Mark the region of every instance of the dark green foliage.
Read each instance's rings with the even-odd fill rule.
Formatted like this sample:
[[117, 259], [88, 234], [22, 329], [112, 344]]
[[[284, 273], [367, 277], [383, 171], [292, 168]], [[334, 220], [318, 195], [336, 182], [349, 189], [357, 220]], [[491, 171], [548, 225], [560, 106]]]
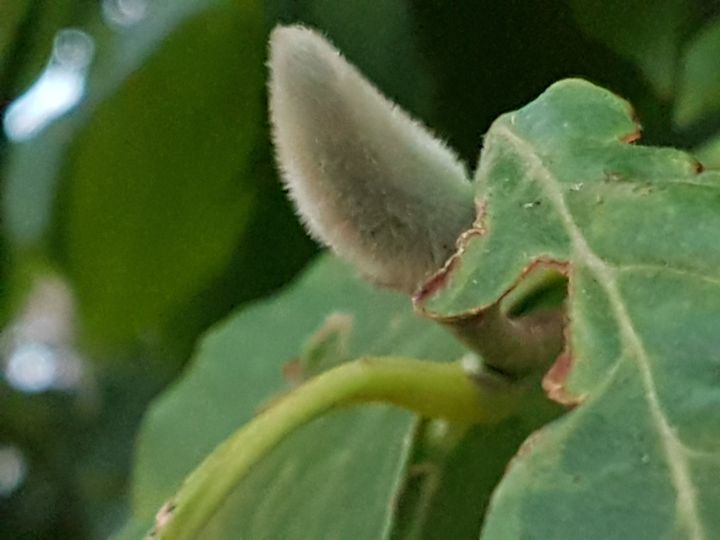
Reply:
[[[720, 166], [720, 85], [718, 81], [718, 3], [672, 0], [628, 2], [548, 1], [529, 7], [527, 2], [403, 0], [182, 0], [152, 3], [143, 21], [120, 29], [103, 22], [98, 2], [79, 0], [9, 0], [0, 4], [0, 113], [30, 86], [45, 66], [57, 31], [70, 26], [86, 31], [96, 43], [84, 101], [26, 143], [0, 139], [1, 226], [0, 313], [5, 331], [20, 318], [35, 284], [50, 274], [66, 281], [72, 290], [77, 318], [70, 346], [84, 358], [91, 381], [78, 391], [25, 395], [0, 376], [0, 445], [13, 444], [24, 452], [30, 468], [24, 484], [9, 497], [0, 497], [0, 538], [104, 538], [124, 525], [130, 512], [125, 494], [133, 491], [133, 524], [143, 531], [160, 503], [203, 455], [285, 385], [280, 368], [302, 352], [313, 334], [335, 310], [354, 314], [349, 358], [366, 352], [403, 352], [426, 358], [454, 359], [463, 349], [432, 323], [413, 318], [408, 301], [357, 283], [347, 269], [323, 260], [286, 295], [221, 320], [231, 312], [289, 282], [315, 252], [284, 198], [274, 167], [266, 113], [266, 41], [274, 24], [301, 22], [320, 29], [388, 96], [432, 127], [459, 152], [472, 171], [489, 125], [501, 114], [522, 107], [559, 78], [582, 76], [632, 101], [648, 141], [693, 150], [708, 168]], [[336, 522], [340, 536], [411, 538], [478, 538], [493, 489], [521, 440], [558, 410], [524, 413], [511, 422], [436, 441], [431, 427], [395, 410], [375, 408], [330, 415], [293, 436], [246, 480], [212, 526], [218, 539], [241, 530], [255, 537], [322, 538]], [[657, 364], [662, 405], [690, 450], [717, 454], [717, 426], [701, 412], [716, 402], [711, 359], [686, 372], [675, 368], [686, 354], [713, 359], [717, 307], [715, 287], [705, 278], [716, 269], [714, 173], [695, 177], [692, 160], [679, 153], [617, 145], [612, 167], [597, 157], [608, 149], [588, 146], [576, 161], [577, 140], [557, 158], [590, 176], [573, 182], [566, 199], [588, 241], [612, 263], [663, 266], [627, 274], [616, 283], [638, 328], [658, 338], [647, 345]], [[592, 358], [566, 382], [569, 394], [590, 396], [586, 404], [545, 431], [537, 453], [515, 464], [496, 493], [486, 530], [488, 538], [521, 538], [532, 521], [539, 538], [559, 536], [565, 515], [550, 515], [541, 502], [550, 500], [585, 520], [583, 532], [611, 537], [631, 497], [607, 488], [616, 501], [601, 524], [584, 505], [598, 446], [596, 433], [604, 433], [601, 455], [633, 460], [632, 489], [650, 493], [642, 535], [659, 535], [673, 522], [681, 539], [698, 532], [673, 516], [671, 472], [635, 366], [610, 354], [623, 349], [613, 331], [618, 322], [598, 315], [613, 304], [587, 266], [571, 276], [580, 343]], [[706, 502], [698, 511], [708, 539], [716, 536], [716, 466], [699, 455], [689, 464], [691, 481]], [[129, 482], [135, 436], [147, 404], [179, 374], [200, 335], [217, 322], [181, 381], [151, 408], [139, 447], [134, 484]], [[558, 219], [541, 193], [502, 192], [509, 208], [557, 226]], [[513, 261], [486, 263], [505, 272], [482, 295], [493, 302], [528, 259], [493, 249]], [[264, 499], [246, 495], [274, 482], [281, 463], [291, 464], [292, 497], [269, 491]], [[613, 370], [620, 382], [611, 401], [595, 393], [604, 371]], [[561, 226], [553, 231], [553, 255], [576, 263]], [[464, 307], [479, 302], [479, 292], [456, 289]], [[517, 222], [514, 239], [540, 226]], [[322, 521], [319, 509], [344, 515], [342, 521]], [[330, 463], [309, 460], [303, 452], [329, 456]], [[537, 487], [548, 479], [557, 484], [553, 494]], [[5, 333], [1, 368], [12, 346]], [[677, 337], [678, 322], [695, 330]], [[541, 470], [532, 490], [526, 475]], [[537, 200], [544, 203], [528, 209], [512, 207]], [[306, 495], [326, 485], [317, 501]], [[629, 406], [640, 412], [624, 424]], [[265, 346], [278, 349], [266, 357], [258, 353]], [[700, 385], [701, 393], [687, 392], [686, 385]]]

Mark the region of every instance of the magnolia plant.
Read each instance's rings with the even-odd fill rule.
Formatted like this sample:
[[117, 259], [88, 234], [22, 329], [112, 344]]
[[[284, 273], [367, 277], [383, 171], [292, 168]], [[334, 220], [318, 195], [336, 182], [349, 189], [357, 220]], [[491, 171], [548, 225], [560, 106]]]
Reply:
[[350, 323], [339, 313], [329, 319], [316, 345], [296, 366], [297, 387], [264, 406], [262, 411], [212, 452], [159, 511], [151, 536], [174, 539], [203, 537], [203, 529], [240, 482], [278, 444], [305, 423], [333, 409], [377, 401], [402, 407], [441, 424], [445, 432], [463, 433], [471, 426], [490, 426], [541, 411], [542, 422], [507, 464], [483, 517], [482, 538], [674, 538], [705, 540], [720, 537], [720, 248], [720, 173], [706, 171], [689, 155], [678, 150], [639, 146], [640, 129], [629, 105], [612, 93], [581, 80], [560, 80], [523, 109], [500, 116], [484, 136], [482, 153], [472, 179], [454, 152], [382, 94], [317, 33], [301, 26], [277, 27], [270, 40], [270, 110], [278, 165], [288, 192], [309, 232], [372, 283], [407, 294], [417, 316], [431, 319], [458, 338], [466, 353], [454, 363], [401, 356], [369, 356], [347, 361], [326, 353]]

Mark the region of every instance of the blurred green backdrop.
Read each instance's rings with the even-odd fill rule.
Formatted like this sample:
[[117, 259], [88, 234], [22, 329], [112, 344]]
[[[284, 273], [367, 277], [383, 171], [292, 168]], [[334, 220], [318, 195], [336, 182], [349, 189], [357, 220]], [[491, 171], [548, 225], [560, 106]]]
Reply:
[[302, 22], [323, 31], [384, 92], [429, 125], [473, 166], [490, 122], [499, 114], [525, 104], [556, 79], [578, 75], [614, 90], [632, 101], [644, 126], [646, 143], [669, 144], [694, 150], [707, 167], [720, 166], [720, 1], [680, 0], [552, 0], [546, 1], [332, 0], [6, 0], [0, 4], [0, 187], [2, 191], [0, 393], [0, 538], [105, 538], [125, 521], [134, 438], [147, 403], [179, 375], [200, 334], [231, 311], [286, 284], [317, 251], [298, 226], [276, 177], [266, 116], [266, 44], [268, 32], [278, 23]]

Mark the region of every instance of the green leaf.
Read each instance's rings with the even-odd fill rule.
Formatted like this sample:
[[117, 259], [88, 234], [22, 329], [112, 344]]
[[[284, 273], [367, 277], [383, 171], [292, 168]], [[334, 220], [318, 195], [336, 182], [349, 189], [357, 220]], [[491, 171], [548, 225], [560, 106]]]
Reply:
[[441, 422], [430, 422], [422, 425], [414, 445], [414, 452], [408, 465], [404, 484], [399, 493], [399, 504], [390, 538], [397, 540], [412, 540], [445, 538], [462, 539], [476, 539], [479, 535], [492, 492], [505, 473], [508, 463], [528, 434], [558, 415], [560, 410], [538, 394], [529, 399], [521, 413], [496, 425], [480, 425], [459, 433], [452, 433], [453, 427]]
[[674, 116], [675, 121], [682, 126], [706, 119], [710, 115], [717, 116], [720, 112], [720, 70], [718, 70], [718, 58], [720, 58], [720, 19], [715, 19], [693, 38], [688, 44], [682, 60], [682, 71], [679, 83], [678, 96]]
[[467, 235], [459, 256], [440, 273], [428, 292], [422, 307], [439, 318], [478, 316], [511, 289], [527, 268], [548, 261], [565, 268], [569, 279], [567, 350], [543, 381], [553, 398], [577, 408], [535, 434], [514, 460], [492, 499], [483, 538], [609, 538], [618, 537], [713, 538], [720, 535], [720, 519], [714, 510], [720, 503], [718, 446], [720, 426], [716, 412], [720, 402], [717, 319], [720, 308], [720, 250], [716, 239], [720, 224], [720, 173], [700, 173], [696, 160], [678, 150], [627, 145], [639, 136], [630, 105], [612, 94], [581, 80], [568, 80], [553, 85], [535, 101], [519, 111], [501, 116], [488, 131], [477, 175], [478, 202], [484, 209], [474, 234]]
[[668, 99], [672, 98], [676, 87], [678, 60], [688, 30], [697, 15], [698, 7], [694, 1], [682, 0], [661, 0], [653, 1], [645, 0], [630, 2], [619, 0], [599, 2], [592, 0], [571, 0], [570, 4], [579, 26], [590, 36], [636, 64], [659, 96]]
[[194, 294], [208, 286], [227, 264], [245, 229], [259, 184], [252, 176], [252, 156], [258, 137], [262, 136], [265, 38], [260, 2], [190, 0], [149, 7], [147, 18], [134, 27], [111, 33], [97, 28], [97, 61], [91, 71], [86, 100], [71, 114], [54, 123], [33, 140], [15, 145], [10, 155], [5, 203], [9, 236], [20, 260], [28, 253], [46, 250], [49, 239], [77, 290], [87, 331], [94, 341], [113, 345], [138, 336], [155, 335]]
[[5, 74], [5, 67], [10, 60], [8, 57], [13, 48], [14, 42], [17, 38], [19, 30], [29, 10], [30, 0], [16, 0], [16, 1], [4, 3], [0, 8], [0, 81], [4, 80]]
[[[212, 332], [201, 345], [198, 356], [182, 381], [153, 406], [145, 422], [139, 442], [133, 498], [134, 520], [125, 533], [148, 528], [159, 506], [176, 491], [181, 481], [213, 447], [250, 418], [268, 397], [287, 388], [282, 375], [283, 366], [296, 358], [310, 334], [326, 332], [325, 322], [332, 313], [342, 313], [351, 318], [348, 356], [399, 354], [421, 358], [456, 359], [462, 352], [461, 347], [440, 328], [415, 316], [406, 297], [376, 290], [352, 277], [335, 259], [324, 259], [310, 270], [297, 285], [280, 296], [238, 314]], [[337, 412], [312, 422], [285, 440], [243, 480], [209, 527], [203, 538], [325, 538], [330, 536], [376, 539], [387, 529], [392, 512], [391, 501], [401, 479], [408, 448], [406, 441], [416, 421], [406, 412], [378, 406]]]
[[697, 148], [695, 149], [694, 154], [707, 169], [720, 169], [720, 135], [716, 135], [708, 140]]
[[[249, 176], [248, 162], [263, 112], [261, 96], [263, 47], [260, 15], [250, 2], [243, 8], [212, 9], [172, 36], [112, 99], [102, 104], [80, 134], [68, 174], [71, 179], [64, 197], [62, 241], [69, 273], [76, 284], [91, 334], [117, 339], [157, 325], [225, 266], [244, 228], [255, 188]], [[243, 60], [238, 62], [237, 52], [242, 50]]]

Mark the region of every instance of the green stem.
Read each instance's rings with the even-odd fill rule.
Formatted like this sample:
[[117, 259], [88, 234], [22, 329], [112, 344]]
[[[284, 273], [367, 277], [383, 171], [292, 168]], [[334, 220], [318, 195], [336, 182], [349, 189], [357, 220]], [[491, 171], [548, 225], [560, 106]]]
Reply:
[[519, 400], [517, 387], [501, 384], [484, 384], [472, 380], [459, 363], [440, 363], [393, 357], [360, 359], [337, 367], [319, 375], [281, 398], [218, 446], [187, 478], [174, 498], [163, 506], [157, 516], [155, 529], [149, 534], [154, 537], [177, 540], [198, 538], [202, 529], [239, 482], [257, 462], [293, 431], [330, 409], [358, 403], [377, 402], [387, 403], [409, 409], [425, 417], [446, 419], [452, 422], [469, 424], [497, 422], [515, 412]]

